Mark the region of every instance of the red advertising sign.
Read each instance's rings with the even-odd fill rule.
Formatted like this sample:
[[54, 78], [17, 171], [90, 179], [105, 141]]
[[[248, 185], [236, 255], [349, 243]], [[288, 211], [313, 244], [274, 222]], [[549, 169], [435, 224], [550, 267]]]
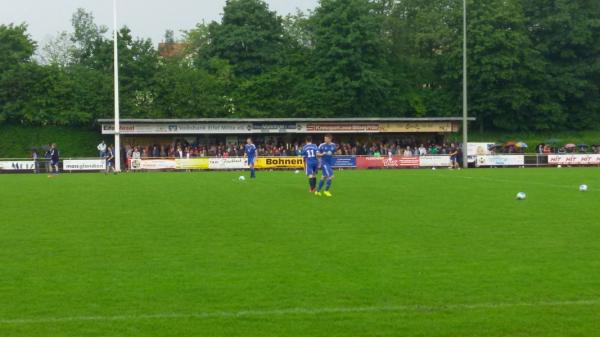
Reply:
[[357, 157], [357, 167], [360, 168], [415, 168], [419, 167], [420, 163], [419, 157], [406, 157], [394, 156], [392, 157]]

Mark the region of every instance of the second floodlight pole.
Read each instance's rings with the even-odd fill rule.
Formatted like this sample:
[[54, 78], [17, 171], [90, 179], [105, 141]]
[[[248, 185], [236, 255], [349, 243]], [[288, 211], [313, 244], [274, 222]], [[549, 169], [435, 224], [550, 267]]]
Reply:
[[120, 135], [120, 113], [119, 106], [120, 108], [119, 99], [119, 71], [118, 48], [117, 15], [117, 0], [113, 0], [113, 32], [114, 66], [114, 129], [115, 135], [113, 152], [115, 157], [115, 172], [121, 172], [121, 158]]
[[467, 0], [463, 0], [463, 128], [463, 164], [464, 168], [468, 168], [468, 87], [467, 83], [468, 79], [467, 72]]

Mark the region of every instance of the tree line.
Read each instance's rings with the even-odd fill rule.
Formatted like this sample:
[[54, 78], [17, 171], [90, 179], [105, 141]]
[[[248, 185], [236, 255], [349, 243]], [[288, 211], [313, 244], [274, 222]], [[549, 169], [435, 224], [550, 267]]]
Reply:
[[[176, 39], [173, 32], [166, 32], [165, 41], [185, 44], [185, 50], [173, 57], [161, 57], [156, 46], [148, 39], [134, 37], [129, 28], [123, 26], [118, 32], [122, 116], [132, 118], [271, 117], [383, 117], [459, 116], [462, 108], [462, 0], [320, 0], [314, 10], [279, 17], [263, 0], [227, 0], [220, 22], [200, 23]], [[468, 0], [469, 114], [478, 118], [476, 126], [482, 129], [527, 131], [598, 128], [600, 119], [600, 0]], [[111, 117], [113, 108], [113, 83], [112, 36], [107, 28], [96, 23], [92, 13], [79, 9], [72, 16], [72, 32], [61, 32], [41, 47], [28, 35], [26, 23], [0, 25], [0, 124], [89, 126], [98, 118]]]

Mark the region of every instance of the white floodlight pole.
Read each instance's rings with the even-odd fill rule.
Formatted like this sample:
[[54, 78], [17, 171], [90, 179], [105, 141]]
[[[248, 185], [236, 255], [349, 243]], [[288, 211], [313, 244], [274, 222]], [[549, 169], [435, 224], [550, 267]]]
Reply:
[[467, 0], [463, 0], [463, 164], [464, 168], [468, 168], [468, 94], [468, 87], [467, 82], [468, 78], [467, 73]]
[[118, 36], [117, 27], [117, 0], [113, 0], [113, 38], [114, 60], [114, 127], [115, 137], [114, 144], [115, 148], [113, 149], [115, 157], [115, 171], [120, 173], [121, 169], [121, 158], [120, 135], [120, 131], [119, 84], [119, 72], [118, 49], [118, 45], [117, 40]]

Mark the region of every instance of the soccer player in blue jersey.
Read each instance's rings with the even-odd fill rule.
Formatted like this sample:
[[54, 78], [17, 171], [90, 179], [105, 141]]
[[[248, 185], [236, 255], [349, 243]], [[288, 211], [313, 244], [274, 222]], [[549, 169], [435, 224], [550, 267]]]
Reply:
[[[325, 142], [321, 144], [318, 148], [318, 155], [321, 159], [321, 164], [322, 176], [317, 190], [315, 193], [316, 196], [320, 196], [324, 195], [330, 198], [332, 195], [329, 190], [330, 190], [332, 184], [333, 174], [333, 156], [336, 151], [336, 145], [332, 141], [332, 137], [329, 133], [325, 137]], [[322, 189], [325, 184], [325, 190], [322, 194]]]
[[254, 169], [256, 159], [257, 157], [257, 152], [256, 147], [253, 143], [252, 139], [248, 137], [247, 142], [245, 146], [245, 152], [244, 156], [247, 158], [250, 169], [251, 177], [252, 179], [256, 178], [255, 167]]
[[315, 194], [316, 190], [316, 185], [318, 170], [318, 156], [317, 158], [318, 151], [318, 147], [312, 143], [312, 139], [309, 135], [306, 138], [306, 143], [302, 149], [301, 153], [304, 160], [305, 167], [305, 171], [309, 179], [310, 192]]

